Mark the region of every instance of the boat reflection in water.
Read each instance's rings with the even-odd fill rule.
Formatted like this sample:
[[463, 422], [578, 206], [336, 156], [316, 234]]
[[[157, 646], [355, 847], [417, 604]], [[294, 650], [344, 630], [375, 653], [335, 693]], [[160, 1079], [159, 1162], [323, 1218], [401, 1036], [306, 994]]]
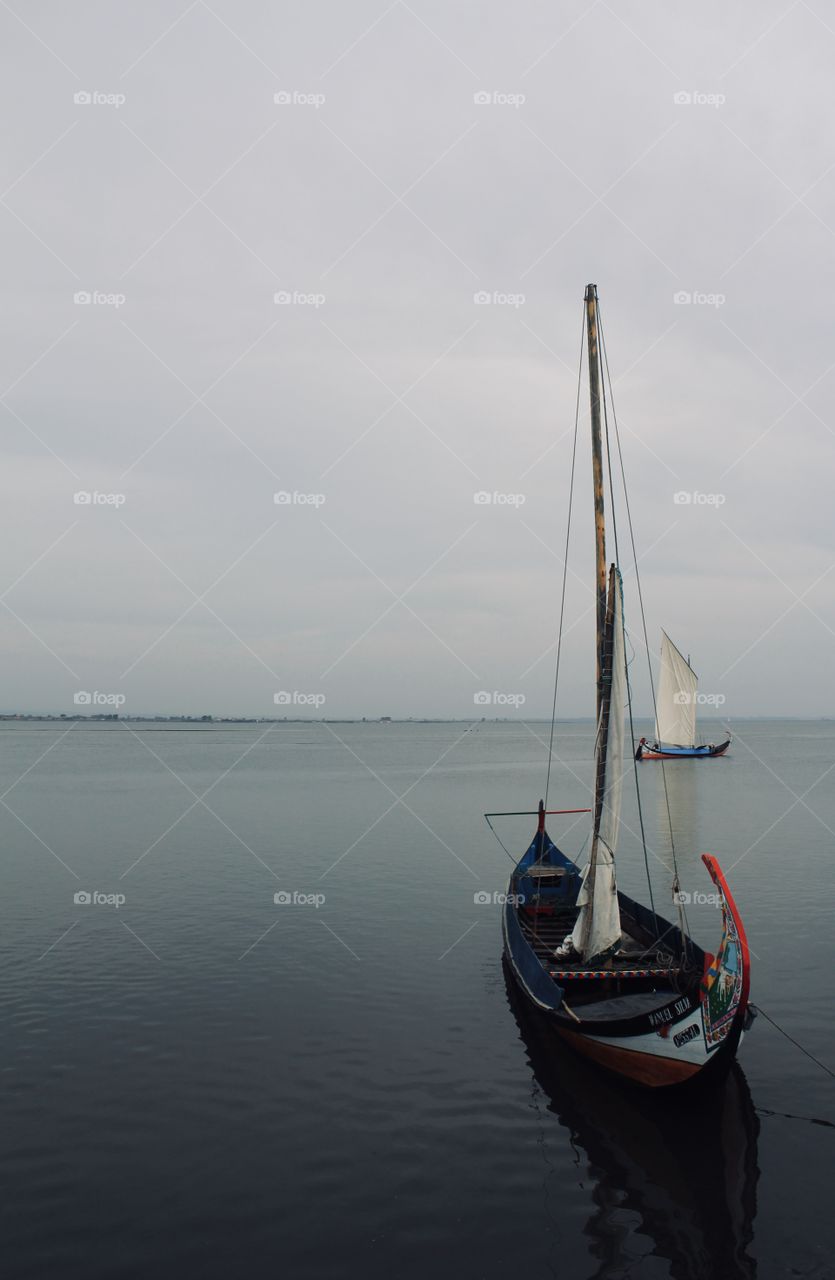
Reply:
[[[584, 1230], [592, 1241], [591, 1252], [600, 1261], [596, 1276], [622, 1275], [635, 1264], [636, 1234], [655, 1242], [648, 1256], [669, 1260], [669, 1275], [677, 1280], [750, 1280], [757, 1275], [757, 1263], [749, 1254], [756, 1208], [758, 1121], [743, 1070], [733, 1061], [724, 1080], [705, 1090], [696, 1085], [685, 1091], [646, 1092], [619, 1081], [563, 1046], [544, 1019], [524, 1000], [504, 960], [507, 993], [536, 1082], [547, 1098], [547, 1105], [588, 1158], [588, 1174], [596, 1181], [592, 1196], [595, 1207]], [[640, 1226], [624, 1230], [623, 1210], [638, 1214]]]

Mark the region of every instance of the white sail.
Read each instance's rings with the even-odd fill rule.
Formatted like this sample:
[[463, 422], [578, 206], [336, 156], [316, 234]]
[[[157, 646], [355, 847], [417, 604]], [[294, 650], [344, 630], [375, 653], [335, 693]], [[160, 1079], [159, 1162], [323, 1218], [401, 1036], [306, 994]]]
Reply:
[[[604, 789], [599, 831], [593, 836], [591, 853], [577, 900], [580, 910], [572, 937], [573, 947], [587, 962], [620, 941], [621, 929], [614, 860], [619, 831], [624, 773], [625, 713], [627, 697], [622, 591], [619, 573], [614, 572], [610, 589], [614, 592], [612, 678], [606, 748]], [[597, 753], [604, 749], [598, 729]]]
[[662, 629], [661, 667], [656, 706], [656, 742], [691, 747], [696, 745], [697, 676], [666, 633]]

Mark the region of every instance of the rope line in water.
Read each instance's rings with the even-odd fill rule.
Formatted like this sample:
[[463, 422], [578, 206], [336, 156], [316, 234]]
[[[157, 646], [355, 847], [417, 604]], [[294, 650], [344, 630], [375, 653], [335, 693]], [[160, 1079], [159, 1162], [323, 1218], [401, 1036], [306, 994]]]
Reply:
[[793, 1044], [812, 1061], [832, 1078], [835, 1078], [835, 1072], [817, 1058], [785, 1030], [759, 1006], [750, 1005], [751, 1009], [763, 1017], [788, 1040]]
[[818, 1117], [799, 1115], [762, 1107], [755, 1107], [754, 1110], [759, 1115], [771, 1118], [773, 1117], [784, 1118], [801, 1121], [812, 1124], [825, 1127], [835, 1128], [835, 1124], [831, 1121]]

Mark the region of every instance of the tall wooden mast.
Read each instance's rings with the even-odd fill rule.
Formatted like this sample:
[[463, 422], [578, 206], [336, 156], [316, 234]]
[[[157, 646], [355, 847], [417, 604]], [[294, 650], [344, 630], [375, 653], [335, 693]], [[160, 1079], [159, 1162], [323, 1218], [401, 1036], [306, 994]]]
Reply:
[[[593, 922], [595, 886], [599, 855], [599, 839], [604, 803], [607, 793], [607, 770], [613, 675], [613, 661], [615, 638], [615, 628], [619, 623], [615, 615], [615, 585], [616, 567], [612, 565], [609, 574], [609, 589], [604, 624], [604, 640], [601, 658], [602, 664], [601, 700], [598, 724], [592, 838], [585, 887], [591, 908], [583, 913], [582, 935], [578, 949], [585, 958], [589, 958], [588, 950]], [[616, 762], [616, 769], [622, 768], [621, 762]]]
[[597, 716], [599, 721], [603, 692], [603, 650], [606, 627], [607, 589], [603, 473], [600, 403], [600, 360], [598, 340], [597, 301], [597, 286], [589, 283], [585, 292], [592, 445], [593, 477], [596, 541], [596, 619], [597, 641], [596, 645], [597, 663]]

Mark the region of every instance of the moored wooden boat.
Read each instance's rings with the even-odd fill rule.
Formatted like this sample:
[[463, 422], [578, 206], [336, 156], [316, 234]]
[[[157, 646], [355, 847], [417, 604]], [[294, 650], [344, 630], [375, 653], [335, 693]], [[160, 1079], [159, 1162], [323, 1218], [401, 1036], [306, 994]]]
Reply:
[[[639, 781], [633, 764], [625, 765], [626, 707], [631, 727], [631, 693], [627, 669], [622, 580], [616, 564], [606, 568], [598, 299], [596, 287], [589, 285], [585, 297], [590, 389], [596, 544], [596, 582], [597, 728], [594, 795], [589, 858], [583, 871], [550, 839], [544, 822], [549, 813], [577, 813], [583, 810], [551, 810], [540, 800], [536, 835], [511, 874], [503, 915], [504, 952], [511, 970], [524, 995], [548, 1020], [557, 1035], [578, 1052], [630, 1081], [654, 1088], [675, 1086], [715, 1074], [732, 1060], [749, 1020], [750, 958], [742, 921], [717, 859], [709, 854], [702, 855], [722, 912], [722, 933], [715, 955], [705, 951], [689, 936], [684, 908], [687, 896], [680, 892], [671, 824], [670, 836], [674, 870], [673, 897], [679, 920], [675, 924], [617, 889], [615, 867], [623, 782], [628, 767]], [[654, 900], [644, 845], [650, 902]]]
[[730, 1062], [748, 1023], [750, 968], [747, 940], [739, 913], [717, 860], [706, 853], [702, 858], [719, 895], [722, 913], [722, 933], [715, 956], [705, 951], [675, 925], [623, 893], [617, 892], [621, 931], [619, 943], [604, 959], [560, 958], [557, 953], [564, 936], [576, 928], [581, 869], [552, 842], [545, 828], [545, 812], [541, 807], [537, 834], [511, 876], [503, 920], [505, 954], [516, 980], [530, 1001], [548, 1018], [555, 1032], [575, 1050], [636, 1083], [653, 1087], [682, 1084]]

